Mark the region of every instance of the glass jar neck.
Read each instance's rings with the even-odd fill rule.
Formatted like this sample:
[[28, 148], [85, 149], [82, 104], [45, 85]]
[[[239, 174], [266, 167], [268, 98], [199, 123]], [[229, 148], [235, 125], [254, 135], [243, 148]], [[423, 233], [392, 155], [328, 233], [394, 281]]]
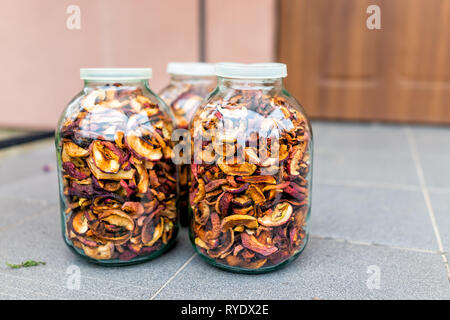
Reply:
[[120, 86], [126, 87], [147, 88], [149, 87], [148, 81], [147, 79], [143, 79], [135, 80], [137, 79], [128, 80], [124, 80], [119, 79], [115, 80], [84, 80], [84, 87], [87, 88], [104, 87], [116, 85], [120, 84]]
[[283, 90], [283, 85], [282, 78], [264, 79], [243, 79], [220, 77], [220, 75], [217, 79], [217, 83], [219, 90], [228, 90], [232, 89], [237, 90], [248, 90], [275, 91], [275, 92]]
[[216, 81], [216, 77], [214, 76], [197, 76], [183, 75], [179, 75], [171, 74], [170, 77], [170, 83], [174, 85], [182, 84], [186, 84], [187, 83], [193, 85], [207, 85]]

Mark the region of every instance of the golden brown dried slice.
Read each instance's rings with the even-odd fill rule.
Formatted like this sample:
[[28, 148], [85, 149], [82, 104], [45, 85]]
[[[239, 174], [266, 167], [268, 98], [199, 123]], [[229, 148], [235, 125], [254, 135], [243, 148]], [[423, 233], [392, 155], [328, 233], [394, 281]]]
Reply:
[[80, 103], [83, 108], [89, 112], [93, 111], [94, 108], [97, 103], [104, 100], [106, 96], [106, 94], [104, 90], [93, 90], [82, 99]]
[[126, 136], [126, 142], [129, 148], [138, 156], [147, 160], [153, 161], [157, 161], [161, 159], [163, 155], [161, 148], [154, 148], [150, 144], [146, 142], [135, 132], [129, 132]]
[[104, 141], [94, 141], [92, 144], [91, 156], [97, 168], [106, 173], [117, 173], [120, 169], [121, 152], [113, 143]]
[[70, 222], [69, 220], [69, 225], [71, 225], [73, 231], [78, 234], [84, 234], [88, 231], [89, 227], [87, 219], [85, 217], [84, 212], [81, 211], [77, 213], [72, 215]]
[[257, 205], [263, 204], [266, 200], [264, 195], [260, 188], [258, 186], [254, 185], [250, 185], [246, 192], [246, 193], [254, 202]]
[[289, 221], [292, 215], [293, 211], [293, 209], [291, 205], [287, 202], [281, 202], [276, 206], [272, 213], [266, 215], [258, 219], [258, 222], [262, 225], [269, 227], [275, 227], [283, 225]]
[[218, 158], [217, 163], [219, 167], [224, 173], [228, 175], [239, 176], [249, 176], [253, 174], [257, 168], [257, 166], [253, 164], [247, 162], [241, 163], [225, 163], [223, 158]]
[[144, 165], [140, 164], [135, 164], [135, 166], [138, 172], [139, 178], [138, 184], [137, 186], [139, 193], [146, 193], [148, 189], [149, 183], [149, 178], [147, 170]]
[[67, 155], [71, 157], [84, 157], [89, 155], [89, 151], [80, 147], [73, 142], [69, 141], [65, 141], [63, 145], [63, 152]]
[[136, 170], [135, 169], [131, 169], [126, 171], [122, 169], [117, 172], [116, 174], [106, 173], [97, 168], [93, 161], [92, 157], [88, 157], [86, 161], [93, 175], [99, 180], [113, 180], [117, 181], [124, 180], [132, 180]]
[[225, 217], [222, 221], [221, 228], [223, 231], [237, 226], [242, 225], [246, 227], [251, 229], [255, 229], [258, 228], [258, 223], [256, 218], [252, 216], [247, 215], [243, 215], [235, 214]]
[[264, 176], [260, 176], [242, 177], [241, 179], [242, 181], [250, 183], [261, 183], [272, 184], [276, 184], [276, 180], [275, 177], [266, 175]]
[[133, 231], [135, 225], [133, 220], [129, 215], [124, 212], [120, 210], [114, 209], [110, 209], [112, 210], [106, 210], [99, 214], [98, 218], [109, 223], [110, 224], [120, 227], [124, 228], [129, 231]]
[[97, 260], [106, 260], [111, 259], [114, 251], [114, 244], [110, 243], [107, 243], [107, 244], [92, 248], [82, 244], [82, 247], [85, 254], [90, 257]]

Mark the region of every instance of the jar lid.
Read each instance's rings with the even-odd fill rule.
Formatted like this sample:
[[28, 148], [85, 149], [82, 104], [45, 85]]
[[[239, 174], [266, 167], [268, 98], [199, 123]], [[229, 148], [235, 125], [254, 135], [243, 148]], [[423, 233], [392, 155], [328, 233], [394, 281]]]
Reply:
[[252, 64], [230, 63], [217, 63], [215, 69], [215, 73], [217, 76], [224, 77], [235, 78], [250, 79], [283, 78], [287, 76], [287, 69], [286, 64], [278, 63], [256, 63]]
[[84, 80], [135, 80], [152, 79], [152, 68], [80, 68], [80, 78]]
[[167, 66], [167, 73], [172, 74], [178, 75], [199, 76], [215, 76], [215, 65], [210, 63], [194, 62], [170, 62]]

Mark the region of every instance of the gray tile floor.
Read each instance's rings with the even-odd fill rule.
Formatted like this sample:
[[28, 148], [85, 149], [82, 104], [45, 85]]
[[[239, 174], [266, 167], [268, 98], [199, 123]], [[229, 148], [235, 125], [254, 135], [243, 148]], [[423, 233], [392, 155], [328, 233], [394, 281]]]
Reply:
[[[313, 204], [311, 223], [311, 241], [300, 258], [281, 270], [265, 275], [244, 275], [228, 273], [207, 265], [196, 255], [188, 242], [186, 231], [182, 231], [175, 247], [160, 258], [140, 265], [118, 268], [104, 268], [87, 263], [67, 249], [61, 238], [53, 142], [46, 141], [6, 150], [0, 152], [0, 240], [0, 299], [314, 299], [450, 299], [449, 264], [450, 255], [450, 128], [440, 128], [371, 124], [343, 124], [315, 122], [313, 126], [315, 137]], [[46, 261], [46, 266], [14, 270], [8, 268], [4, 262], [18, 263], [28, 259]], [[81, 274], [80, 289], [73, 289], [73, 271]], [[43, 171], [44, 166], [50, 166], [50, 172]]]

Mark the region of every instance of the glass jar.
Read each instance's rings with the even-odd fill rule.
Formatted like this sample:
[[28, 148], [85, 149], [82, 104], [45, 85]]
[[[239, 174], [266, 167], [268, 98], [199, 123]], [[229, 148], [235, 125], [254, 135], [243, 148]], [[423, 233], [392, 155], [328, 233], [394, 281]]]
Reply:
[[190, 236], [192, 244], [201, 257], [213, 265], [227, 270], [248, 273], [259, 273], [274, 270], [291, 261], [301, 253], [308, 241], [308, 223], [310, 212], [313, 144], [311, 126], [300, 104], [283, 88], [282, 79], [287, 75], [286, 66], [278, 63], [256, 64], [238, 64], [225, 63], [216, 65], [217, 87], [206, 102], [199, 107], [193, 117], [190, 130], [193, 146], [191, 172], [193, 177], [190, 192], [190, 205], [192, 210], [190, 226]]
[[177, 196], [177, 177], [176, 168], [171, 159], [172, 147], [171, 136], [174, 118], [170, 110], [161, 99], [150, 90], [147, 79], [151, 78], [151, 69], [80, 69], [85, 88], [68, 104], [60, 119], [55, 138], [57, 155], [63, 237], [67, 245], [77, 253], [93, 262], [111, 265], [133, 264], [159, 256], [173, 244], [178, 231]]
[[[198, 106], [216, 86], [216, 80], [214, 64], [194, 62], [170, 62], [167, 67], [167, 71], [170, 75], [170, 84], [162, 90], [159, 95], [171, 109], [175, 116], [177, 128], [187, 129], [192, 115]], [[179, 200], [180, 221], [182, 226], [188, 226], [188, 207], [189, 203], [188, 199], [189, 185], [189, 171], [190, 169], [189, 164], [184, 163], [179, 166], [180, 187]]]

